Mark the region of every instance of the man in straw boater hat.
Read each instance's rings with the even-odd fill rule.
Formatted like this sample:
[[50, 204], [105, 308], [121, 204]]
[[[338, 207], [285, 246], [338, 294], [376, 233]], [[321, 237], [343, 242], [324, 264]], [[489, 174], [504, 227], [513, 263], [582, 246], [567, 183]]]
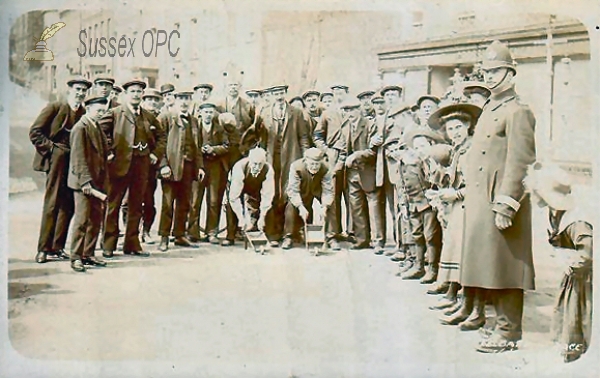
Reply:
[[327, 163], [323, 161], [325, 156], [324, 151], [314, 147], [304, 151], [304, 157], [293, 162], [290, 168], [290, 179], [286, 189], [288, 200], [285, 211], [284, 239], [282, 249], [290, 249], [293, 245], [294, 237], [298, 237], [299, 232], [302, 228], [302, 223], [307, 224], [312, 217], [313, 208], [312, 204], [315, 198], [319, 200], [323, 209], [326, 240], [332, 240], [335, 236], [331, 229], [332, 211], [334, 192], [333, 176]]
[[78, 272], [85, 272], [85, 265], [106, 266], [105, 262], [98, 259], [94, 256], [94, 252], [105, 212], [103, 200], [93, 195], [94, 189], [105, 194], [109, 186], [108, 169], [108, 157], [109, 151], [107, 138], [96, 122], [105, 114], [108, 98], [102, 95], [88, 97], [84, 102], [86, 108], [86, 112], [72, 130], [70, 138], [71, 151], [70, 166], [68, 176], [68, 186], [74, 191], [75, 207], [75, 216], [73, 222], [73, 230], [71, 252], [71, 268]]
[[273, 247], [278, 246], [283, 234], [283, 224], [281, 220], [284, 216], [287, 197], [285, 192], [290, 173], [290, 166], [295, 161], [302, 158], [304, 151], [310, 148], [309, 121], [302, 111], [289, 105], [285, 99], [289, 85], [274, 85], [269, 90], [272, 94], [272, 104], [262, 109], [260, 116], [260, 124], [255, 128], [267, 132], [267, 138], [262, 143], [268, 153], [268, 162], [272, 165], [275, 175], [275, 195], [272, 209], [267, 216], [266, 234]]
[[496, 312], [496, 321], [492, 336], [481, 341], [477, 350], [484, 353], [494, 353], [515, 350], [522, 335], [522, 325], [524, 290], [535, 289], [532, 244], [531, 204], [523, 183], [528, 166], [535, 161], [535, 118], [528, 106], [521, 103], [514, 89], [513, 78], [517, 71], [508, 47], [495, 40], [486, 50], [482, 66], [486, 84], [491, 92], [491, 96], [484, 106], [476, 127], [467, 161], [465, 203], [465, 216], [466, 221], [463, 253], [461, 261], [461, 285], [484, 289], [488, 297], [493, 301]]
[[73, 192], [67, 185], [70, 150], [70, 133], [72, 128], [80, 119], [85, 112], [85, 108], [81, 105], [93, 83], [83, 78], [74, 78], [67, 82], [68, 89], [66, 101], [60, 101], [49, 103], [40, 113], [30, 128], [29, 137], [36, 150], [33, 163], [33, 170], [46, 173], [46, 183], [41, 224], [36, 257], [36, 262], [45, 264], [48, 255], [65, 259], [69, 259], [69, 255], [64, 252], [69, 226], [74, 210]]
[[592, 299], [593, 231], [592, 221], [594, 216], [593, 204], [598, 200], [593, 197], [591, 188], [586, 189], [572, 185], [572, 179], [565, 171], [554, 165], [538, 162], [531, 166], [525, 179], [525, 185], [533, 200], [541, 207], [548, 207], [548, 241], [555, 248], [555, 252], [566, 268], [555, 308], [555, 318], [553, 324], [554, 340], [564, 345], [563, 356], [565, 363], [577, 360], [589, 347], [592, 328]]
[[109, 110], [99, 121], [100, 126], [108, 138], [110, 152], [109, 156], [110, 166], [109, 173], [110, 183], [108, 193], [108, 207], [104, 231], [103, 254], [104, 258], [112, 258], [117, 245], [117, 240], [119, 236], [118, 223], [119, 211], [126, 192], [135, 194], [128, 197], [128, 207], [126, 227], [123, 248], [124, 254], [139, 256], [149, 256], [143, 250], [140, 243], [139, 232], [140, 221], [142, 216], [142, 206], [148, 182], [148, 176], [150, 172], [150, 166], [159, 163], [161, 168], [167, 164], [163, 160], [166, 143], [166, 135], [160, 124], [154, 115], [140, 106], [143, 91], [146, 87], [146, 83], [138, 79], [133, 79], [123, 84], [124, 92], [124, 103], [117, 107]]
[[192, 181], [203, 181], [205, 174], [200, 140], [200, 133], [197, 119], [189, 113], [192, 91], [182, 91], [175, 93], [175, 100], [174, 111], [160, 116], [159, 120], [167, 135], [167, 140], [165, 158], [167, 165], [161, 170], [162, 204], [159, 231], [161, 238], [159, 249], [164, 252], [168, 250], [169, 237], [172, 233], [175, 238], [175, 245], [187, 247], [195, 246], [186, 237], [185, 233], [189, 207], [191, 203]]

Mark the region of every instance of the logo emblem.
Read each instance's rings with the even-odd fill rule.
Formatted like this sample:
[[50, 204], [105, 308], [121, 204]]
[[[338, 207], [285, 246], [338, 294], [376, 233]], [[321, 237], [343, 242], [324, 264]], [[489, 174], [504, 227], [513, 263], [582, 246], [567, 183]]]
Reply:
[[46, 44], [46, 40], [52, 37], [55, 33], [66, 25], [64, 22], [58, 22], [45, 29], [41, 35], [38, 42], [36, 44], [35, 49], [30, 51], [24, 56], [23, 61], [53, 61], [54, 57], [51, 50], [47, 49]]

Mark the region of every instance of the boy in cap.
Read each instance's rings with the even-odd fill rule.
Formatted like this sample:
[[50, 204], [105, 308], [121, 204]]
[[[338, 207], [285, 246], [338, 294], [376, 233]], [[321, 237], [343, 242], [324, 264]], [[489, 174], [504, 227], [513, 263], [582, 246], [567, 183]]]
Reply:
[[67, 100], [49, 103], [40, 113], [30, 128], [29, 137], [36, 150], [33, 165], [34, 171], [46, 172], [46, 184], [41, 224], [36, 257], [36, 263], [46, 263], [48, 254], [64, 259], [70, 258], [64, 251], [69, 226], [74, 210], [73, 192], [67, 185], [67, 180], [69, 167], [70, 133], [72, 128], [86, 112], [82, 103], [92, 83], [82, 77], [67, 81], [68, 91]]
[[119, 105], [119, 104], [116, 100], [112, 94], [113, 89], [115, 84], [114, 78], [104, 75], [99, 75], [94, 80], [94, 86], [93, 91], [100, 96], [104, 97], [108, 99], [108, 108], [113, 108]]
[[[437, 277], [437, 265], [441, 248], [441, 227], [438, 221], [436, 213], [426, 196], [426, 192], [432, 188], [429, 169], [426, 161], [429, 157], [430, 145], [444, 142], [437, 134], [428, 128], [420, 128], [405, 135], [405, 140], [410, 148], [402, 153], [401, 162], [399, 170], [401, 182], [410, 224], [412, 243], [409, 247], [410, 257], [401, 267], [399, 275], [406, 280], [422, 279], [420, 283], [433, 283]], [[429, 271], [427, 275], [425, 269], [426, 255], [429, 261]]]
[[105, 96], [93, 96], [85, 100], [86, 112], [73, 128], [70, 137], [71, 146], [70, 165], [68, 176], [68, 186], [74, 191], [75, 215], [73, 222], [73, 229], [71, 253], [71, 268], [77, 272], [85, 272], [85, 265], [106, 266], [105, 262], [98, 259], [94, 256], [94, 252], [103, 218], [105, 213], [103, 200], [98, 198], [92, 194], [93, 189], [105, 193], [108, 187], [108, 165], [107, 161], [109, 152], [107, 139], [97, 122], [105, 113], [108, 100]]
[[98, 122], [109, 140], [110, 182], [108, 194], [108, 208], [105, 225], [103, 246], [104, 250], [103, 256], [107, 258], [113, 257], [119, 235], [118, 224], [119, 211], [126, 192], [136, 194], [128, 197], [128, 206], [126, 227], [123, 248], [124, 254], [139, 256], [149, 256], [141, 247], [139, 236], [139, 228], [142, 215], [142, 206], [148, 182], [148, 176], [150, 172], [150, 166], [160, 162], [160, 166], [164, 167], [163, 155], [166, 147], [166, 134], [154, 115], [140, 106], [142, 93], [146, 87], [146, 83], [140, 80], [135, 79], [123, 84], [125, 103], [108, 111]]
[[203, 181], [205, 174], [202, 154], [200, 150], [202, 146], [197, 121], [189, 112], [192, 94], [191, 92], [179, 92], [175, 94], [175, 112], [161, 115], [159, 119], [163, 128], [167, 134], [167, 144], [165, 158], [166, 164], [161, 173], [162, 197], [162, 205], [159, 230], [161, 238], [159, 249], [164, 252], [168, 250], [169, 237], [172, 231], [177, 246], [192, 247], [192, 242], [185, 237], [186, 223], [191, 202], [191, 190], [193, 181]]
[[[266, 220], [266, 215], [271, 208], [275, 190], [274, 170], [267, 161], [267, 154], [264, 149], [257, 147], [250, 150], [248, 156], [237, 162], [230, 175], [227, 212], [227, 237], [223, 244], [227, 246], [234, 244], [236, 227], [242, 228], [247, 232], [260, 230], [264, 231]], [[242, 202], [245, 203], [246, 214], [244, 216], [244, 206]]]
[[302, 223], [307, 223], [312, 218], [313, 202], [316, 197], [321, 203], [325, 217], [325, 230], [327, 242], [333, 240], [335, 236], [331, 231], [331, 208], [334, 197], [333, 178], [327, 164], [323, 162], [324, 154], [319, 148], [310, 148], [304, 153], [304, 157], [291, 164], [290, 171], [290, 178], [286, 190], [288, 201], [285, 210], [284, 238], [282, 244], [282, 249], [290, 249], [293, 245], [293, 239], [298, 236]]
[[324, 111], [328, 109], [329, 109], [333, 102], [333, 97], [334, 97], [333, 93], [329, 92], [322, 92], [320, 95], [320, 108]]

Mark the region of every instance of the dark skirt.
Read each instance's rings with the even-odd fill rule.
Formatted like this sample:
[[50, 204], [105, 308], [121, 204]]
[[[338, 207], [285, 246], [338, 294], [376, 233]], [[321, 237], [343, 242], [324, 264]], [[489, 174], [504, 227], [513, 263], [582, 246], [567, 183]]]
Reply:
[[557, 304], [555, 308], [553, 329], [556, 342], [563, 344], [583, 344], [587, 347], [589, 346], [592, 327], [592, 265], [590, 260], [589, 264], [579, 267], [572, 268], [570, 273], [565, 275], [563, 278]]

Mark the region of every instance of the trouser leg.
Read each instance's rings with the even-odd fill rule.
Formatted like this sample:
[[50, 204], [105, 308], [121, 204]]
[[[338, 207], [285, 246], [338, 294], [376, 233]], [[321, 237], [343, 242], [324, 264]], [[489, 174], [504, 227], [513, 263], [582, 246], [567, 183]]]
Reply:
[[519, 341], [522, 337], [522, 322], [524, 299], [524, 293], [522, 289], [493, 289], [488, 291], [492, 294], [495, 311], [497, 315], [496, 320], [496, 327], [495, 331], [505, 338], [512, 341]]
[[378, 187], [374, 191], [370, 192], [366, 192], [366, 195], [368, 207], [368, 219], [371, 226], [371, 238], [375, 246], [383, 247], [385, 242], [385, 230], [384, 221], [381, 212], [379, 211], [380, 207], [381, 191]]
[[90, 210], [85, 239], [83, 254], [84, 257], [93, 257], [95, 254], [95, 247], [97, 243], [99, 236], [103, 218], [105, 213], [103, 203], [98, 199], [94, 197], [90, 197], [89, 200]]
[[119, 234], [119, 216], [121, 205], [129, 184], [130, 178], [128, 175], [121, 177], [112, 177], [108, 193], [108, 201], [107, 212], [104, 225], [103, 248], [106, 251], [113, 251], [116, 249], [117, 241]]
[[84, 254], [86, 235], [88, 228], [88, 224], [90, 217], [91, 208], [90, 203], [90, 198], [86, 196], [80, 191], [74, 193], [75, 208], [76, 212], [73, 221], [73, 231], [71, 243], [71, 260], [81, 260]]
[[123, 246], [123, 251], [143, 251], [139, 239], [139, 228], [142, 215], [142, 205], [148, 181], [148, 177], [150, 162], [149, 156], [133, 156], [128, 174], [131, 178], [129, 184], [128, 209], [127, 221], [125, 233], [125, 238]]
[[355, 226], [355, 235], [357, 244], [365, 244], [370, 242], [370, 231], [368, 221], [368, 213], [366, 196], [360, 184], [357, 180], [350, 180], [348, 183], [351, 209], [353, 217], [353, 221]]
[[156, 188], [157, 190], [158, 181], [156, 176], [157, 172], [155, 167], [151, 166], [149, 173], [148, 186], [147, 186], [143, 204], [143, 229], [146, 233], [150, 231], [155, 220], [156, 215], [155, 196]]
[[209, 179], [207, 200], [208, 204], [208, 209], [206, 229], [207, 234], [217, 236], [218, 232], [222, 202], [225, 190], [226, 182], [226, 173], [220, 166], [216, 169], [211, 169], [211, 176], [215, 175]]
[[177, 191], [177, 182], [165, 180], [161, 180], [162, 193], [162, 197], [161, 212], [159, 224], [159, 235], [162, 237], [166, 237], [170, 236], [173, 222], [174, 204], [175, 198]]
[[182, 179], [179, 183], [175, 201], [173, 235], [176, 237], [181, 237], [185, 235], [186, 227], [187, 215], [189, 211], [191, 192], [191, 185], [194, 179], [195, 174], [193, 171], [193, 163], [185, 161], [184, 166]]

